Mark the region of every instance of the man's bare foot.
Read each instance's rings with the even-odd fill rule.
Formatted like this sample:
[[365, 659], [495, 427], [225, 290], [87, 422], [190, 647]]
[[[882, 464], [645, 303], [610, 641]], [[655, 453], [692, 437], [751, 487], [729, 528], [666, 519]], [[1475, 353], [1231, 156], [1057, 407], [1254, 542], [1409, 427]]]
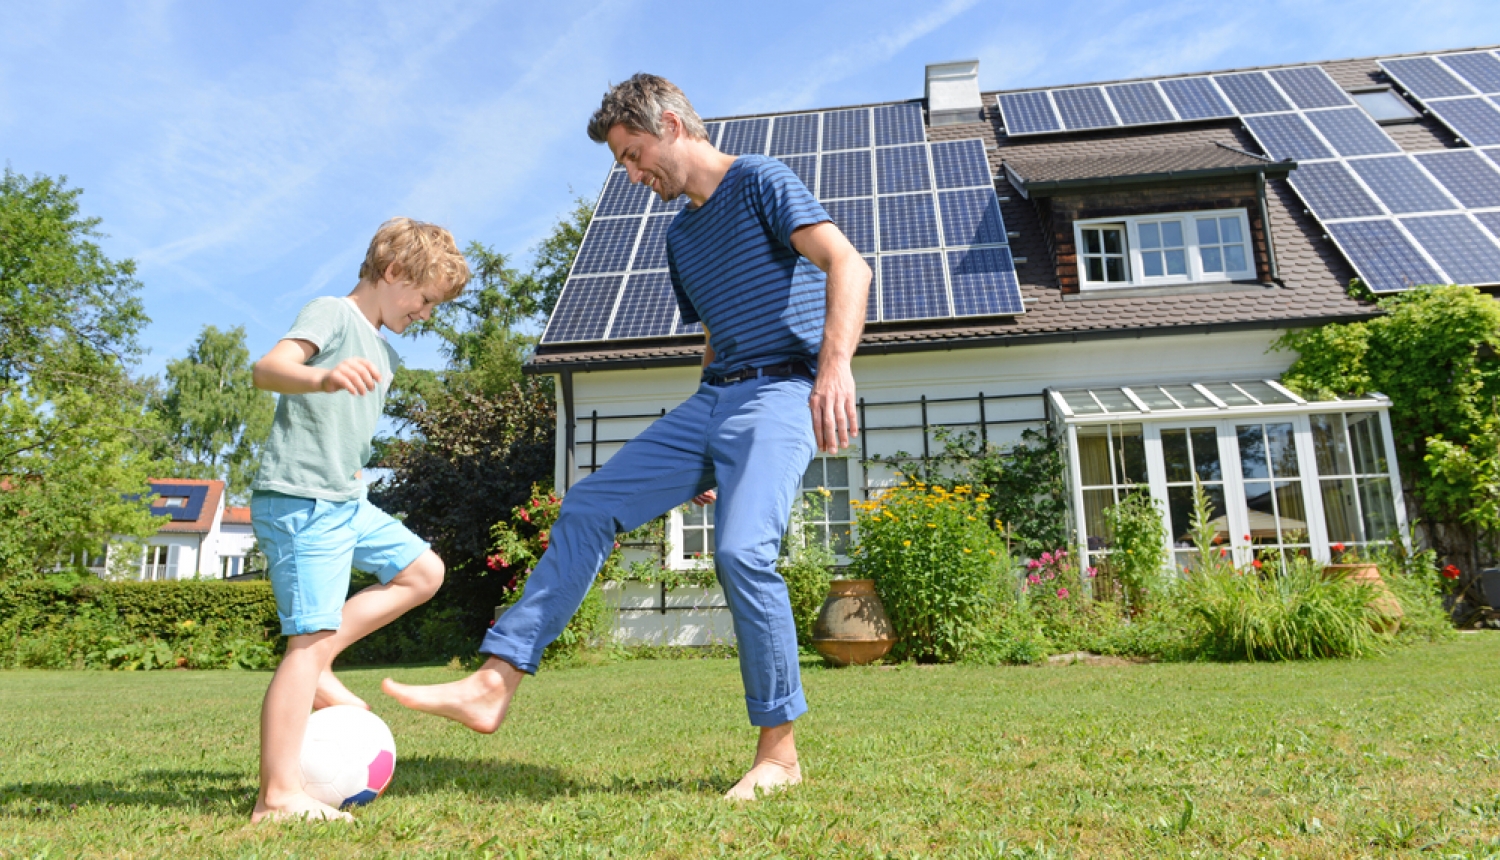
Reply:
[[353, 821], [352, 816], [317, 800], [306, 794], [301, 792], [284, 797], [273, 805], [264, 799], [258, 799], [252, 815], [252, 823], [257, 823], [263, 820], [282, 821], [295, 819]]
[[463, 680], [442, 684], [424, 686], [400, 684], [388, 678], [382, 682], [382, 690], [406, 707], [453, 720], [473, 730], [487, 734], [496, 731], [504, 719], [510, 702], [524, 674], [509, 663], [492, 657], [484, 666]]
[[794, 762], [789, 764], [771, 759], [764, 759], [757, 762], [745, 776], [724, 795], [724, 799], [752, 801], [757, 799], [758, 795], [785, 790], [800, 783], [802, 779], [798, 763]]
[[369, 710], [368, 704], [347, 689], [331, 670], [323, 670], [319, 676], [313, 706], [314, 710], [340, 705], [347, 705]]

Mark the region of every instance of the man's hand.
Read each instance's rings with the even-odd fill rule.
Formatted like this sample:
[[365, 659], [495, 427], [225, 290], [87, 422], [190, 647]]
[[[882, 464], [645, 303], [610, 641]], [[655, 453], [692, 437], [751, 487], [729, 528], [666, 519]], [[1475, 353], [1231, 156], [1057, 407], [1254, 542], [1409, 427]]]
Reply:
[[710, 489], [692, 498], [692, 503], [701, 507], [716, 501], [716, 490]]
[[848, 363], [831, 362], [820, 365], [809, 402], [817, 446], [821, 452], [832, 454], [848, 446], [851, 438], [858, 436], [858, 424], [855, 382]]
[[360, 357], [351, 357], [326, 371], [319, 383], [319, 390], [328, 393], [344, 390], [358, 397], [375, 390], [381, 378], [379, 371], [370, 360]]

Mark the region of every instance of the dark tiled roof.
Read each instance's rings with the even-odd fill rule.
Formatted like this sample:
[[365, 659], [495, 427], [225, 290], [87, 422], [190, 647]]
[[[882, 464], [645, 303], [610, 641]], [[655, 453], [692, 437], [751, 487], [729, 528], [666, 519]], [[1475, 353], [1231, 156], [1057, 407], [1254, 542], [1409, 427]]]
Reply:
[[223, 481], [213, 480], [169, 479], [150, 479], [149, 484], [158, 495], [173, 495], [172, 488], [180, 488], [185, 491], [191, 489], [201, 488], [207, 490], [196, 520], [182, 521], [166, 521], [158, 529], [158, 533], [192, 533], [205, 534], [210, 532], [220, 504], [225, 486]]
[[1075, 183], [1131, 177], [1199, 176], [1240, 170], [1259, 171], [1279, 164], [1267, 158], [1230, 147], [1216, 141], [1208, 144], [1106, 155], [1079, 156], [1053, 159], [1021, 156], [1003, 159], [1005, 166], [1029, 188], [1050, 183]]

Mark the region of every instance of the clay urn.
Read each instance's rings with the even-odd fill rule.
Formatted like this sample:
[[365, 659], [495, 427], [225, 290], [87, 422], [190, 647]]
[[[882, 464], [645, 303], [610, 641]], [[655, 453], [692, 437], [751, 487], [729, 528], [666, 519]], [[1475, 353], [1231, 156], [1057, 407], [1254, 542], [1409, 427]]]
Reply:
[[861, 665], [876, 661], [886, 654], [896, 642], [895, 633], [871, 579], [843, 579], [830, 582], [830, 592], [821, 609], [813, 629], [813, 645], [826, 660], [834, 666]]
[[1329, 564], [1324, 567], [1325, 575], [1340, 577], [1349, 582], [1369, 585], [1372, 589], [1373, 595], [1369, 605], [1376, 612], [1376, 617], [1371, 619], [1371, 627], [1380, 633], [1394, 633], [1399, 629], [1404, 613], [1400, 603], [1380, 576], [1378, 566], [1372, 563], [1351, 563], [1347, 564]]

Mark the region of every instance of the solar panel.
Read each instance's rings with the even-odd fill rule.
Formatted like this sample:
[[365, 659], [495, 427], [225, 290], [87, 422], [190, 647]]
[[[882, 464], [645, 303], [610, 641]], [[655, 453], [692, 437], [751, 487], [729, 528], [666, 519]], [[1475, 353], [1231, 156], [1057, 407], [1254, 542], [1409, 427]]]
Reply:
[[867, 149], [822, 154], [818, 199], [825, 200], [847, 197], [870, 197], [872, 186], [870, 153]]
[[1500, 110], [1486, 98], [1477, 97], [1430, 102], [1425, 105], [1435, 116], [1472, 146], [1486, 146], [1500, 144]]
[[659, 196], [652, 194], [652, 205], [650, 210], [652, 214], [665, 213], [674, 213], [683, 209], [690, 200], [686, 195], [681, 195], [671, 200], [662, 200]]
[[622, 274], [602, 277], [582, 277], [570, 276], [562, 292], [543, 338], [542, 343], [562, 343], [597, 340], [603, 337], [623, 278]]
[[1378, 216], [1385, 214], [1380, 206], [1361, 186], [1342, 162], [1321, 162], [1300, 165], [1289, 177], [1291, 183], [1314, 214], [1321, 220]]
[[948, 317], [950, 311], [943, 270], [943, 263], [940, 254], [933, 252], [880, 257], [882, 278], [880, 282], [881, 320], [888, 322], [892, 321]]
[[1418, 57], [1377, 61], [1380, 65], [1410, 93], [1423, 100], [1437, 98], [1471, 95], [1472, 91], [1445, 68], [1429, 57]]
[[1456, 208], [1443, 192], [1406, 156], [1398, 156], [1355, 160], [1348, 163], [1392, 213], [1402, 214], [1420, 212], [1450, 210]]
[[1246, 116], [1243, 120], [1270, 157], [1277, 160], [1311, 160], [1332, 158], [1332, 154], [1299, 113], [1283, 113]]
[[818, 152], [819, 114], [802, 114], [798, 115], [775, 117], [769, 154], [773, 156], [797, 155]]
[[876, 146], [884, 146], [920, 143], [926, 141], [921, 105], [914, 103], [903, 104], [882, 106], [874, 109], [875, 141]]
[[959, 317], [1022, 313], [1024, 308], [1009, 248], [985, 248], [951, 251], [946, 254], [952, 288], [954, 315]]
[[1291, 110], [1292, 106], [1282, 97], [1268, 78], [1261, 72], [1249, 72], [1236, 74], [1213, 76], [1215, 81], [1242, 115], [1246, 114], [1265, 113]]
[[1439, 61], [1476, 89], [1484, 93], [1500, 93], [1500, 59], [1487, 52], [1472, 52], [1468, 53], [1444, 55], [1439, 57]]
[[1297, 68], [1272, 70], [1268, 73], [1299, 109], [1346, 106], [1351, 103], [1349, 97], [1328, 75], [1321, 67], [1310, 66]]
[[767, 137], [771, 120], [764, 118], [729, 121], [725, 127], [722, 140], [718, 148], [721, 152], [731, 155], [754, 154], [762, 154], [766, 151]]
[[1494, 207], [1500, 206], [1500, 172], [1495, 165], [1476, 151], [1460, 149], [1417, 154], [1415, 158], [1465, 207], [1473, 208]]
[[1500, 212], [1483, 212], [1473, 213], [1476, 219], [1497, 238], [1500, 238]]
[[1205, 77], [1163, 80], [1158, 83], [1182, 120], [1189, 120], [1230, 117], [1234, 115], [1234, 110], [1222, 98], [1210, 79]]
[[631, 267], [634, 270], [666, 269], [668, 265], [666, 253], [666, 233], [675, 216], [669, 215], [648, 216]]
[[939, 194], [944, 240], [947, 247], [986, 244], [1004, 244], [1007, 240], [1007, 235], [996, 195], [989, 189], [968, 189], [941, 193]]
[[705, 130], [707, 135], [708, 141], [717, 147], [719, 135], [724, 124], [723, 122], [709, 122], [705, 124]]
[[934, 202], [931, 194], [915, 194], [878, 198], [879, 250], [883, 252], [935, 248], [939, 246], [938, 231]]
[[879, 194], [888, 194], [931, 190], [931, 185], [927, 157], [927, 147], [918, 145], [877, 149], [877, 186]]
[[1351, 156], [1399, 153], [1401, 149], [1361, 108], [1353, 107], [1341, 109], [1306, 112], [1305, 116], [1341, 156]]
[[1138, 125], [1173, 122], [1176, 118], [1162, 94], [1152, 82], [1110, 85], [1104, 88], [1122, 122], [1127, 125]]
[[611, 170], [595, 212], [595, 217], [638, 215], [645, 212], [653, 195], [647, 186], [631, 183], [627, 171], [621, 169]]
[[863, 148], [870, 147], [869, 109], [861, 108], [848, 110], [827, 112], [823, 116], [823, 130], [822, 147], [823, 151]]
[[638, 218], [600, 219], [591, 222], [574, 262], [572, 273], [582, 275], [623, 271], [630, 257], [641, 222]]
[[1045, 91], [1033, 92], [1001, 94], [998, 99], [1007, 135], [1018, 135], [1060, 130], [1061, 125], [1053, 110], [1051, 102]]
[[676, 311], [676, 303], [668, 274], [664, 272], [630, 274], [628, 278], [609, 332], [609, 339], [661, 337], [672, 335]]
[[1352, 221], [1326, 225], [1327, 229], [1354, 266], [1362, 281], [1376, 293], [1397, 291], [1418, 285], [1439, 283], [1442, 279], [1393, 222], [1387, 219], [1368, 221]]
[[862, 257], [871, 271], [871, 281], [869, 293], [867, 299], [867, 307], [866, 322], [879, 322], [879, 268], [875, 256], [866, 256]]
[[784, 156], [779, 159], [791, 169], [809, 190], [817, 188], [816, 175], [818, 157], [814, 155], [801, 155], [799, 156]]
[[1089, 88], [1053, 90], [1052, 94], [1058, 110], [1066, 127], [1071, 130], [1111, 127], [1119, 124], [1113, 114], [1101, 88], [1094, 87]]
[[993, 181], [982, 141], [978, 139], [966, 139], [931, 144], [931, 149], [937, 187], [941, 189], [984, 186], [993, 188]]
[[1447, 281], [1460, 284], [1475, 285], [1500, 284], [1500, 247], [1476, 224], [1463, 214], [1401, 219], [1401, 222], [1448, 276]]
[[868, 197], [828, 201], [823, 204], [830, 217], [848, 239], [857, 251], [863, 254], [875, 252], [873, 209], [873, 200]]

